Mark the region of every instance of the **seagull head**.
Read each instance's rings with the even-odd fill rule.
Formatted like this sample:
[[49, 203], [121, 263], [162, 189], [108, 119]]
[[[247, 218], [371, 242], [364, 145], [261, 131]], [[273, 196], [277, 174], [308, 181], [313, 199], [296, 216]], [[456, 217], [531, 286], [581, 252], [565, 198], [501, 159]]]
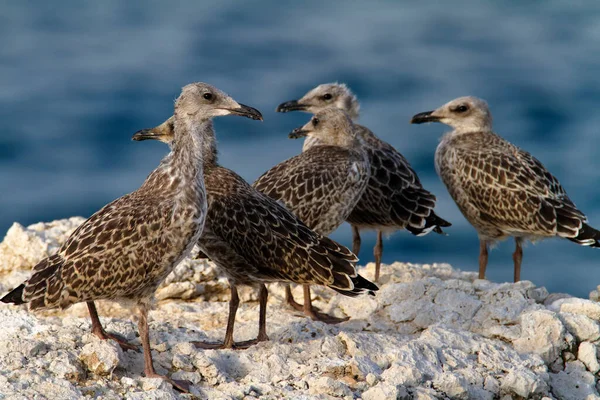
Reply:
[[450, 126], [459, 131], [492, 130], [492, 118], [487, 104], [484, 100], [471, 96], [456, 98], [433, 111], [422, 112], [413, 116], [410, 122], [413, 124], [419, 124], [429, 122], [439, 122]]
[[320, 144], [346, 147], [350, 147], [356, 142], [356, 135], [352, 121], [347, 113], [337, 108], [330, 107], [317, 112], [308, 123], [301, 127], [295, 129], [289, 134], [289, 138], [294, 139], [304, 137], [310, 137], [318, 139]]
[[218, 116], [233, 115], [242, 116], [256, 120], [263, 120], [261, 113], [256, 109], [239, 103], [222, 91], [209, 84], [201, 82], [196, 82], [185, 86], [175, 104], [175, 116], [180, 118], [191, 119], [198, 121], [204, 121]]
[[328, 107], [335, 107], [344, 111], [353, 119], [358, 119], [359, 111], [360, 106], [356, 97], [346, 85], [342, 83], [329, 83], [320, 85], [311, 90], [298, 100], [293, 100], [285, 102], [279, 105], [276, 110], [277, 112], [302, 111], [308, 112], [314, 114]]
[[147, 129], [143, 129], [137, 132], [133, 135], [132, 140], [136, 141], [151, 140], [158, 140], [171, 146], [173, 142], [174, 136], [174, 117], [171, 117], [164, 122], [156, 127]]

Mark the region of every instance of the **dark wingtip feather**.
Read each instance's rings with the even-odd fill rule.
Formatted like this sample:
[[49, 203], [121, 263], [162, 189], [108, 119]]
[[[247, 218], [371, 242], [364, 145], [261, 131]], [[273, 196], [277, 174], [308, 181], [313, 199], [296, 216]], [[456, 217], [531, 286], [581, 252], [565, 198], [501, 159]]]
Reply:
[[332, 287], [331, 288], [335, 290], [341, 294], [351, 297], [357, 296], [366, 292], [370, 295], [374, 296], [375, 294], [374, 292], [379, 290], [378, 286], [366, 279], [360, 275], [356, 275], [358, 276], [350, 278], [354, 286], [353, 290], [344, 290]]
[[0, 300], [1, 301], [5, 303], [12, 303], [17, 305], [24, 304], [23, 297], [23, 291], [26, 285], [22, 284], [21, 285], [14, 289], [3, 297]]
[[599, 231], [585, 223], [583, 223], [576, 237], [568, 238], [569, 240], [581, 245], [597, 248], [600, 248], [600, 231]]
[[363, 291], [369, 291], [369, 295], [370, 294], [374, 295], [374, 292], [379, 290], [379, 287], [377, 285], [370, 281], [360, 275], [358, 275], [354, 278], [352, 278], [353, 284], [354, 282], [355, 289], [360, 289]]
[[429, 216], [425, 220], [425, 226], [421, 228], [417, 228], [409, 225], [405, 228], [414, 235], [417, 236], [422, 236], [427, 234], [432, 231], [438, 234], [447, 235], [441, 228], [444, 227], [449, 227], [453, 225], [440, 217], [432, 210]]

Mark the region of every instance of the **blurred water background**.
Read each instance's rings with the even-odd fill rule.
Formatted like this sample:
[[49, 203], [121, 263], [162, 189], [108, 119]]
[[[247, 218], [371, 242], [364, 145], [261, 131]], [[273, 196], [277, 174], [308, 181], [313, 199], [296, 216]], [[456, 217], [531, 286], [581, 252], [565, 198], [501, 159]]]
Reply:
[[[108, 202], [138, 187], [168, 149], [158, 142], [133, 143], [129, 137], [139, 129], [157, 125], [172, 114], [173, 102], [185, 83], [202, 80], [218, 86], [239, 101], [261, 109], [266, 120], [262, 123], [240, 118], [216, 119], [221, 162], [252, 182], [265, 170], [300, 151], [302, 142], [289, 140], [286, 133], [308, 120], [307, 113], [278, 114], [273, 111], [280, 102], [297, 98], [318, 84], [333, 81], [347, 82], [362, 103], [361, 122], [404, 154], [418, 172], [425, 187], [438, 195], [438, 214], [454, 223], [447, 237], [431, 234], [421, 239], [400, 231], [384, 242], [384, 261], [448, 262], [463, 270], [477, 270], [478, 240], [474, 230], [464, 219], [434, 172], [433, 155], [440, 136], [447, 128], [440, 125], [412, 126], [407, 123], [413, 114], [435, 108], [458, 95], [476, 95], [490, 102], [496, 132], [534, 154], [559, 178], [574, 201], [589, 217], [591, 224], [600, 228], [599, 146], [597, 139], [600, 134], [600, 2], [442, 1], [296, 2], [261, 1], [111, 2], [3, 2], [0, 17], [0, 188], [0, 233], [5, 232], [14, 221], [26, 224], [78, 215], [88, 216]], [[522, 277], [548, 289], [585, 296], [600, 283], [600, 252], [556, 238], [525, 248]], [[490, 255], [488, 278], [495, 281], [512, 281], [512, 241], [502, 243]], [[371, 261], [375, 233], [364, 233], [361, 262]], [[350, 246], [351, 234], [346, 223], [332, 237]]]

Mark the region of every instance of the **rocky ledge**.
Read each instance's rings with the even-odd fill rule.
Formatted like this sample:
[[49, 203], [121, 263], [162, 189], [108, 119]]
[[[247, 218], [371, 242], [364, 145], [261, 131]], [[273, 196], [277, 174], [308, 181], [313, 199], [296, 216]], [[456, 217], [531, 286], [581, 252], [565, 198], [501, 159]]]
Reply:
[[[212, 264], [204, 260], [184, 260], [157, 292], [157, 303], [150, 317], [151, 341], [158, 371], [195, 383], [192, 394], [181, 395], [161, 380], [142, 378], [142, 352], [123, 351], [111, 341], [102, 341], [90, 334], [90, 324], [85, 305], [77, 305], [65, 311], [31, 313], [21, 306], [0, 305], [0, 398], [21, 399], [48, 398], [53, 400], [87, 398], [120, 399], [146, 399], [207, 398], [224, 399], [335, 398], [354, 399], [598, 399], [598, 346], [600, 339], [600, 304], [595, 301], [551, 293], [528, 282], [499, 284], [477, 279], [474, 273], [459, 271], [446, 264], [420, 265], [397, 263], [383, 266], [380, 290], [376, 297], [345, 298], [326, 289], [315, 289], [316, 305], [339, 316], [350, 316], [350, 321], [331, 326], [295, 315], [283, 304], [280, 285], [271, 285], [267, 321], [270, 340], [246, 350], [197, 350], [190, 342], [198, 339], [222, 340], [228, 309], [228, 283], [218, 276]], [[82, 219], [73, 218], [26, 227], [14, 224], [0, 245], [0, 294], [26, 279], [36, 261], [55, 251]], [[132, 311], [113, 302], [100, 302], [99, 309], [106, 328], [140, 344]], [[237, 341], [256, 337], [258, 321], [256, 294], [249, 288], [242, 290], [235, 332]], [[369, 263], [361, 273], [371, 278], [374, 266]]]

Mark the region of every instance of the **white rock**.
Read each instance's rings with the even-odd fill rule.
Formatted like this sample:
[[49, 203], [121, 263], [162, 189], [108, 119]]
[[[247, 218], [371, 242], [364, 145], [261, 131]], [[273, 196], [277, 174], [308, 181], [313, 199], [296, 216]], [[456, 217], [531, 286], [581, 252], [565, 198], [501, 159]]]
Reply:
[[368, 373], [365, 379], [368, 385], [373, 386], [378, 380], [377, 376], [376, 375], [372, 373]]
[[530, 398], [532, 395], [545, 392], [547, 389], [546, 383], [538, 376], [529, 370], [521, 369], [512, 369], [502, 380], [501, 385], [501, 389], [506, 392], [513, 394], [513, 393], [524, 398]]
[[400, 397], [400, 392], [398, 388], [394, 385], [388, 384], [382, 382], [362, 393], [362, 400], [395, 400]]
[[162, 300], [172, 298], [190, 299], [198, 296], [199, 292], [197, 285], [192, 282], [175, 282], [167, 286], [158, 289], [154, 297], [158, 300]]
[[568, 346], [565, 337], [565, 328], [555, 313], [546, 310], [538, 311], [528, 312], [521, 315], [521, 336], [512, 342], [516, 350], [522, 353], [533, 353], [538, 354], [548, 363], [552, 362], [561, 355], [562, 350]]
[[597, 349], [595, 345], [589, 342], [585, 341], [580, 344], [578, 350], [578, 359], [585, 365], [588, 370], [594, 374], [600, 370], [600, 365], [597, 358]]
[[555, 301], [551, 304], [550, 309], [566, 313], [582, 314], [596, 321], [600, 320], [600, 303], [585, 299], [577, 298], [569, 297], [571, 298], [563, 298]]
[[468, 399], [469, 397], [468, 382], [462, 377], [457, 374], [447, 372], [438, 375], [433, 381], [434, 388], [444, 393], [450, 397], [454, 399]]
[[162, 391], [166, 391], [172, 386], [168, 382], [161, 378], [150, 378], [144, 377], [140, 379], [142, 388], [145, 392], [158, 390]]
[[485, 377], [484, 385], [484, 389], [489, 392], [493, 394], [495, 394], [499, 393], [500, 389], [500, 385], [497, 379], [496, 380], [493, 376], [489, 375], [489, 376]]
[[[210, 261], [186, 259], [170, 274], [160, 288], [157, 297], [200, 297], [195, 301], [159, 301], [150, 315], [150, 341], [157, 373], [194, 382], [192, 395], [180, 397], [270, 399], [284, 398], [443, 399], [596, 398], [599, 385], [594, 371], [600, 371], [595, 353], [600, 336], [596, 303], [535, 287], [531, 282], [499, 283], [476, 279], [476, 273], [459, 271], [446, 264], [419, 265], [400, 263], [384, 265], [378, 296], [347, 299], [326, 288], [315, 288], [315, 303], [326, 312], [352, 316], [350, 321], [337, 325], [328, 325], [291, 314], [283, 302], [284, 293], [280, 285], [271, 285], [267, 319], [268, 334], [271, 340], [244, 350], [197, 350], [191, 341], [223, 338], [228, 311], [229, 287]], [[89, 333], [90, 325], [85, 303], [64, 310], [31, 314], [22, 307], [0, 306], [0, 397], [13, 398], [141, 398], [170, 399], [179, 397], [165, 380], [143, 378], [143, 356], [141, 352], [122, 352], [112, 341], [100, 341]], [[0, 283], [14, 287], [30, 274], [28, 264], [54, 250], [76, 224], [66, 220], [24, 228], [16, 226], [0, 247]], [[258, 313], [256, 289], [240, 287], [241, 304], [236, 317], [235, 338], [242, 341], [256, 337]], [[108, 302], [97, 302], [106, 328], [134, 338], [137, 329], [130, 310]], [[362, 273], [371, 277], [375, 267], [371, 263]], [[110, 355], [106, 363], [100, 359], [105, 349]], [[4, 271], [4, 256], [11, 260], [8, 269]], [[84, 363], [94, 373], [85, 373]], [[294, 289], [301, 296], [301, 286]]]
[[565, 370], [555, 374], [550, 374], [550, 383], [553, 394], [562, 400], [596, 400], [600, 398], [595, 386], [595, 379], [594, 375], [587, 371], [582, 365], [580, 366], [573, 362], [567, 364]]
[[51, 359], [48, 370], [57, 377], [73, 381], [77, 381], [83, 378], [84, 372], [76, 358], [71, 354], [61, 351], [57, 351], [49, 353], [46, 358]]
[[121, 384], [125, 387], [133, 387], [137, 386], [137, 381], [129, 377], [125, 377], [127, 376], [121, 378]]
[[600, 339], [600, 324], [587, 316], [582, 314], [578, 314], [567, 312], [560, 312], [559, 316], [570, 333], [573, 334], [578, 341], [595, 341]]
[[149, 391], [139, 392], [127, 393], [124, 399], [131, 400], [176, 400], [177, 396], [172, 392], [167, 391], [163, 390], [147, 390]]
[[82, 362], [86, 365], [87, 369], [97, 375], [110, 375], [118, 365], [123, 356], [122, 350], [118, 344], [111, 340], [94, 340], [83, 347], [79, 356]]
[[[381, 374], [382, 378], [388, 383], [390, 383], [396, 386], [400, 385], [409, 386], [419, 386], [424, 380], [423, 374], [419, 370], [417, 366], [409, 363], [405, 363], [403, 364], [395, 364]], [[425, 363], [421, 362], [422, 366]]]
[[10, 271], [21, 269], [30, 269], [45, 257], [54, 253], [58, 248], [68, 237], [84, 220], [82, 217], [74, 217], [69, 219], [59, 220], [48, 223], [40, 223], [31, 225], [26, 228], [16, 222], [9, 228], [3, 241], [0, 245], [0, 273]]
[[544, 301], [548, 298], [549, 294], [548, 290], [544, 287], [541, 287], [537, 288], [533, 288], [527, 289], [526, 294], [527, 292], [527, 297], [532, 299], [537, 303], [544, 303]]
[[309, 381], [309, 393], [314, 394], [327, 394], [332, 396], [339, 397], [351, 396], [352, 392], [349, 387], [345, 384], [338, 380], [335, 380], [330, 377], [324, 376]]

